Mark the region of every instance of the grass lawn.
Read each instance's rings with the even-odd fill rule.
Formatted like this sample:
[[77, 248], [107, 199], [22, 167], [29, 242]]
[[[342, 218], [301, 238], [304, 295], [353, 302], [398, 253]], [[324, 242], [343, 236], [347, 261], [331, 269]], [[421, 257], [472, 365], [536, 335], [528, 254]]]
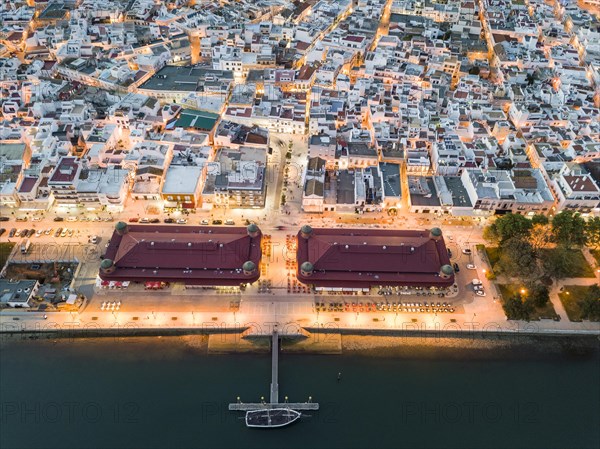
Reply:
[[582, 321], [581, 312], [579, 302], [585, 297], [589, 287], [587, 286], [567, 285], [559, 295], [559, 297], [565, 309], [570, 321], [578, 322]]
[[[538, 321], [541, 319], [554, 319], [557, 315], [555, 310], [551, 301], [549, 300], [545, 306], [541, 308], [536, 307], [531, 315], [530, 319], [533, 321]], [[497, 284], [503, 299], [507, 299], [516, 294], [519, 293], [522, 287], [517, 284]]]
[[0, 269], [3, 268], [12, 250], [16, 243], [17, 242], [2, 242], [4, 243], [0, 243]]
[[[584, 277], [586, 278], [595, 277], [594, 271], [585, 258], [581, 250], [573, 250], [572, 254], [574, 265], [573, 270], [566, 276], [570, 278]], [[542, 252], [546, 254], [554, 250], [552, 249], [543, 249]]]

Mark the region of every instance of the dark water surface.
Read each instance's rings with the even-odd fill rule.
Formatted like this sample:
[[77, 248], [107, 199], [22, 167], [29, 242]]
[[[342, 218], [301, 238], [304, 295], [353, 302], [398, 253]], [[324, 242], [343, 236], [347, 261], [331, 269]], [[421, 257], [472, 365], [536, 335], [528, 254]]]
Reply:
[[174, 339], [149, 338], [130, 340], [28, 341], [4, 342], [0, 348], [0, 448], [286, 448], [435, 448], [600, 448], [600, 359], [597, 353], [574, 356], [562, 353], [532, 358], [502, 354], [486, 358], [472, 357], [470, 350], [452, 350], [452, 356], [402, 358], [394, 357], [291, 355], [280, 355], [280, 397], [289, 396], [290, 401], [305, 402], [310, 394], [322, 409], [287, 428], [275, 430], [247, 429], [237, 413], [227, 411], [227, 404], [239, 396], [246, 402], [258, 401], [261, 395], [268, 399], [270, 376], [270, 356], [266, 354], [238, 355], [207, 355]]

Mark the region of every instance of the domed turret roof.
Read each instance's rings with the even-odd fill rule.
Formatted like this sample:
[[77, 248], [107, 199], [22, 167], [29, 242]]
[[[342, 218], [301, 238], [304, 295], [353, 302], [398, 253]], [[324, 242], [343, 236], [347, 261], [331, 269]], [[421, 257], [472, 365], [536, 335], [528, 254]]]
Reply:
[[247, 228], [248, 233], [255, 233], [259, 231], [259, 230], [258, 226], [254, 223], [252, 223], [248, 225]]
[[431, 235], [438, 237], [442, 235], [442, 231], [439, 227], [435, 227], [430, 230]]
[[110, 259], [105, 259], [101, 262], [100, 267], [103, 269], [107, 269], [113, 266], [113, 261]]
[[444, 264], [441, 268], [442, 273], [443, 273], [449, 276], [455, 273], [453, 267], [447, 264], [445, 266]]
[[313, 231], [311, 226], [307, 225], [303, 225], [301, 229], [301, 232], [305, 234], [311, 234], [312, 232]]
[[256, 266], [254, 262], [250, 261], [246, 261], [243, 265], [242, 267], [244, 271], [251, 272], [255, 270], [256, 268]]
[[120, 221], [116, 223], [115, 228], [117, 231], [121, 231], [127, 228], [128, 224], [122, 221]]
[[307, 272], [311, 272], [315, 269], [314, 268], [313, 264], [307, 261], [301, 264], [301, 271]]

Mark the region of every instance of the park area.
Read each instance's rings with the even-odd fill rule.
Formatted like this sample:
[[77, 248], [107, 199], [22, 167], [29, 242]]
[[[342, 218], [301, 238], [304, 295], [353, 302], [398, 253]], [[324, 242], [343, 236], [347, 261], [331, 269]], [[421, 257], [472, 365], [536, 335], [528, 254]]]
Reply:
[[545, 304], [540, 306], [529, 300], [532, 293], [526, 287], [515, 284], [498, 284], [497, 286], [501, 294], [503, 303], [504, 305], [513, 298], [519, 298], [524, 303], [530, 304], [530, 307], [528, 315], [528, 320], [534, 321], [538, 321], [542, 319], [549, 319], [556, 320], [560, 319], [559, 315], [557, 314], [551, 301], [548, 300]]
[[[587, 318], [591, 321], [600, 321], [600, 314], [597, 307], [592, 306], [596, 300], [600, 302], [600, 287], [592, 286], [568, 285], [563, 287], [559, 295], [560, 300], [568, 316], [570, 321], [576, 322], [580, 322]], [[587, 314], [586, 312], [586, 302], [591, 306]]]
[[[591, 278], [595, 276], [594, 269], [590, 266], [585, 257], [580, 249], [572, 249], [565, 253], [560, 253], [567, 256], [567, 261], [561, 273], [561, 277], [568, 278]], [[485, 246], [485, 251], [493, 271], [497, 274], [502, 273], [502, 267], [497, 264], [501, 261], [502, 251], [500, 247], [489, 247]], [[550, 260], [559, 256], [555, 253], [560, 250], [554, 248], [544, 248], [539, 250], [539, 261]], [[600, 257], [600, 252], [593, 256]]]

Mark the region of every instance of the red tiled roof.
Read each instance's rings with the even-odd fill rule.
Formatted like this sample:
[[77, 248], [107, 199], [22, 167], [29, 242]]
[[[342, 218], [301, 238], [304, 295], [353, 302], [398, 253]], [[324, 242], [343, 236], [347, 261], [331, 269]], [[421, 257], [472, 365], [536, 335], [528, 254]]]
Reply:
[[444, 240], [435, 241], [429, 237], [429, 230], [379, 230], [314, 228], [311, 237], [307, 240], [298, 233], [297, 257], [298, 267], [307, 260], [315, 267], [311, 276], [305, 276], [298, 270], [297, 276], [300, 281], [317, 286], [334, 287], [365, 287], [383, 285], [398, 285], [447, 287], [454, 283], [454, 275], [449, 279], [444, 279], [439, 276], [441, 267], [450, 263]]
[[[105, 280], [183, 282], [190, 285], [237, 285], [254, 282], [259, 278], [258, 268], [261, 258], [261, 234], [252, 239], [248, 234], [246, 228], [202, 227], [163, 225], [128, 225], [128, 232], [123, 235], [114, 232], [104, 258], [112, 260], [116, 268], [111, 274], [100, 271], [100, 277]], [[245, 275], [241, 267], [247, 261], [253, 261], [258, 269], [254, 275]]]

